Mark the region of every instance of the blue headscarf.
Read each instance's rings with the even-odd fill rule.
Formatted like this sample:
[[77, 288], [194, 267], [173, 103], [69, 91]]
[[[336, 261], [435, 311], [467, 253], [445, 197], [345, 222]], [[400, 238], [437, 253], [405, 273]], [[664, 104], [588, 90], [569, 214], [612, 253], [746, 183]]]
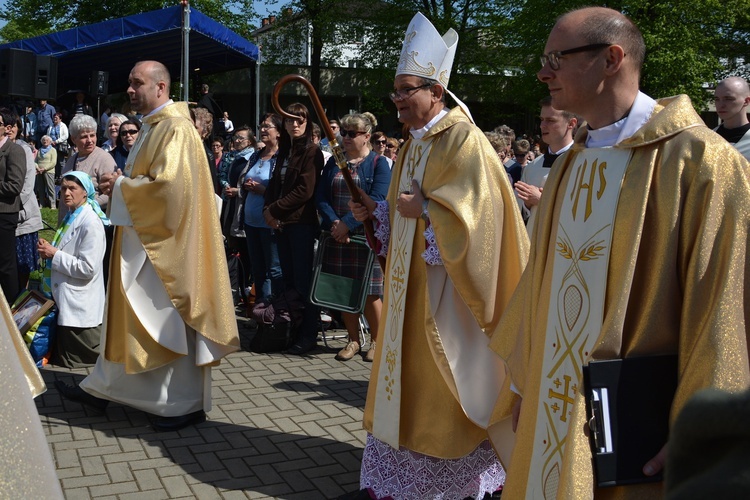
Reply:
[[100, 218], [105, 226], [109, 226], [110, 222], [106, 215], [102, 210], [95, 198], [96, 194], [96, 191], [92, 181], [89, 175], [80, 171], [72, 171], [64, 174], [62, 178], [73, 177], [79, 181], [86, 191], [87, 195], [86, 203], [90, 205], [94, 211]]

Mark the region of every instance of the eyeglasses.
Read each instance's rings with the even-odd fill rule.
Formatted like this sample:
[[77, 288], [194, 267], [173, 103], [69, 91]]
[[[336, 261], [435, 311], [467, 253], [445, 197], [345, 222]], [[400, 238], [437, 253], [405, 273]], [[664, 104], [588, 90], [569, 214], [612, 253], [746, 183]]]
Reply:
[[277, 127], [273, 125], [262, 124], [257, 127], [261, 130], [267, 130], [277, 128]]
[[134, 129], [123, 129], [125, 130], [121, 130], [120, 133], [122, 135], [137, 135], [139, 131]]
[[377, 140], [373, 142], [376, 144], [377, 144], [381, 145], [386, 144], [387, 141], [385, 140]]
[[558, 70], [560, 66], [559, 57], [566, 55], [576, 53], [596, 50], [602, 48], [611, 46], [613, 44], [607, 43], [596, 43], [573, 48], [561, 51], [552, 51], [539, 57], [543, 68], [548, 62], [552, 70]]
[[301, 125], [305, 123], [306, 119], [302, 117], [299, 117], [295, 118], [285, 118], [285, 120], [284, 120], [286, 124], [297, 124]]
[[368, 132], [349, 130], [349, 131], [342, 129], [341, 132], [342, 137], [346, 138], [348, 136], [352, 138], [354, 138], [360, 135], [365, 134]]
[[245, 141], [249, 140], [249, 137], [241, 136], [234, 136], [233, 139], [233, 141], [238, 142]]
[[398, 147], [399, 146], [387, 145], [386, 144], [386, 149], [397, 149]]
[[213, 143], [212, 148], [217, 149], [221, 149], [223, 146], [220, 144], [214, 144]]
[[428, 88], [433, 85], [429, 83], [414, 87], [409, 87], [393, 91], [388, 94], [391, 100], [403, 100], [408, 98], [412, 96], [417, 90]]

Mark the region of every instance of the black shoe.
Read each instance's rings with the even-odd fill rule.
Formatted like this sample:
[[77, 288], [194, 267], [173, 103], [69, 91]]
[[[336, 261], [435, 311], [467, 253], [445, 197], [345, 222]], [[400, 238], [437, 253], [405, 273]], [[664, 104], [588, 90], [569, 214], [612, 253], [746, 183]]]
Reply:
[[317, 346], [317, 341], [309, 342], [301, 341], [296, 343], [286, 351], [287, 354], [296, 355], [302, 355], [312, 350]]
[[371, 500], [372, 498], [369, 493], [367, 489], [357, 491], [348, 493], [337, 497], [337, 500]]
[[56, 380], [54, 385], [60, 394], [65, 398], [79, 403], [101, 412], [105, 410], [109, 403], [109, 401], [105, 399], [99, 398], [88, 393], [78, 386], [70, 386], [59, 380]]
[[201, 410], [181, 416], [171, 417], [158, 417], [154, 419], [153, 424], [154, 429], [160, 432], [176, 431], [192, 425], [196, 425], [206, 421], [206, 414], [204, 410]]

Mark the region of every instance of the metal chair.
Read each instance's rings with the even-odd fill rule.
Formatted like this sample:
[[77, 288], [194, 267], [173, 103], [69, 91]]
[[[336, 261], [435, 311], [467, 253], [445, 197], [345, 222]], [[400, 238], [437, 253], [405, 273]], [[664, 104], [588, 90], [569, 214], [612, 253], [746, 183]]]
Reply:
[[[322, 271], [326, 255], [331, 243], [336, 243], [329, 232], [323, 232], [317, 246], [315, 253], [312, 282], [309, 299], [312, 304], [326, 308], [351, 313], [359, 314], [359, 325], [360, 345], [362, 345], [368, 326], [361, 314], [364, 309], [365, 302], [368, 292], [374, 255], [363, 236], [354, 236], [350, 238], [352, 244], [364, 245], [369, 250], [364, 276], [358, 280]], [[321, 320], [321, 337], [326, 347], [328, 347], [328, 341], [348, 338], [348, 335], [327, 335]]]

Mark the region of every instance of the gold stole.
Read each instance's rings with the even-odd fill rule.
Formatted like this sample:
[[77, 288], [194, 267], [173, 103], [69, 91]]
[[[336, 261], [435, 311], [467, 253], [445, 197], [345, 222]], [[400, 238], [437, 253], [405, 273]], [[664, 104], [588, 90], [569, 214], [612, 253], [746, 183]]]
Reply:
[[[403, 217], [391, 206], [392, 222], [388, 264], [386, 274], [390, 292], [385, 307], [383, 346], [381, 353], [384, 357], [385, 366], [379, 370], [374, 410], [373, 436], [398, 450], [399, 444], [401, 390], [402, 336], [410, 265], [417, 220]], [[433, 139], [423, 140], [412, 139], [406, 160], [400, 176], [398, 192], [411, 191], [413, 179], [421, 185]]]
[[583, 149], [573, 161], [571, 178], [565, 189], [557, 229], [540, 387], [538, 395], [523, 395], [536, 411], [532, 456], [526, 490], [526, 498], [556, 498], [560, 478], [566, 440], [576, 394], [582, 386], [582, 365], [587, 362], [600, 334], [603, 316], [612, 231], [622, 182], [632, 151], [610, 148]]

